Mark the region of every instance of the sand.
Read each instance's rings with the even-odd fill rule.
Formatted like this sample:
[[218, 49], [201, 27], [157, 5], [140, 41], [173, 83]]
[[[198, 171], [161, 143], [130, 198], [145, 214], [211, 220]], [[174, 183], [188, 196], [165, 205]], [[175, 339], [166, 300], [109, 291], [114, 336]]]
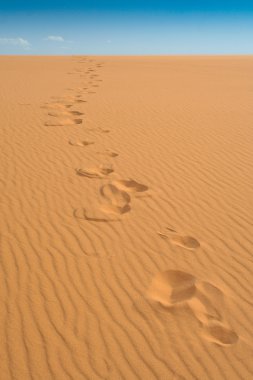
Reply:
[[253, 379], [252, 279], [253, 263], [253, 111], [253, 57], [4, 57], [0, 59], [0, 156], [1, 212], [0, 227], [1, 249], [0, 378], [4, 380], [130, 379], [186, 379]]

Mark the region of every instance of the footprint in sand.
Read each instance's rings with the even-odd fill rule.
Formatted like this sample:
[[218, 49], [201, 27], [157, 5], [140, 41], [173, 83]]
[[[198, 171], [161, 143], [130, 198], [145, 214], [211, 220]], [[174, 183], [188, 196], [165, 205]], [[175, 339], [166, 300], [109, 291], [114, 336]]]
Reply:
[[[131, 209], [130, 205], [131, 201], [130, 195], [126, 192], [118, 188], [112, 184], [105, 184], [100, 189], [101, 203], [94, 209], [90, 210], [86, 208], [81, 208], [74, 210], [74, 216], [79, 219], [83, 219], [92, 222], [108, 222], [121, 221], [121, 215], [128, 213]], [[104, 174], [100, 170], [96, 169], [88, 170], [80, 170], [80, 168], [77, 172], [78, 175], [85, 176], [89, 178], [103, 178]], [[108, 175], [108, 167], [106, 173]]]
[[222, 346], [228, 346], [234, 344], [238, 341], [238, 335], [232, 330], [228, 327], [216, 322], [214, 323], [210, 323], [209, 325], [205, 326], [204, 327], [203, 332], [203, 336], [208, 340], [213, 343], [215, 343]]
[[48, 115], [54, 117], [71, 116], [80, 116], [85, 115], [81, 112], [77, 111], [50, 111], [49, 113], [48, 111]]
[[224, 302], [225, 304], [223, 293], [220, 289], [208, 282], [202, 281], [198, 281], [198, 283], [194, 298], [190, 301], [192, 309], [196, 317], [201, 323], [206, 324], [213, 320], [221, 322], [224, 318], [223, 317], [222, 311], [224, 308]]
[[73, 146], [84, 147], [91, 145], [92, 145], [95, 143], [91, 141], [75, 141], [69, 140], [69, 144]]
[[195, 238], [191, 236], [187, 235], [182, 235], [178, 234], [176, 230], [172, 228], [168, 227], [166, 227], [167, 231], [173, 234], [172, 238], [171, 236], [170, 239], [167, 233], [159, 232], [157, 232], [160, 237], [164, 239], [168, 239], [169, 238], [170, 242], [175, 245], [181, 247], [185, 249], [191, 250], [195, 250], [199, 248], [201, 246], [200, 245], [199, 241]]
[[148, 190], [148, 186], [142, 184], [135, 181], [135, 180], [130, 179], [128, 180], [116, 180], [112, 183], [115, 185], [120, 189], [124, 190], [127, 192], [133, 192], [131, 193], [138, 192], [144, 192]]
[[153, 279], [147, 292], [147, 297], [151, 300], [158, 306], [162, 307], [168, 311], [175, 307], [188, 305], [193, 315], [201, 325], [203, 337], [209, 341], [219, 345], [226, 346], [234, 344], [239, 340], [238, 335], [228, 326], [224, 320], [224, 313], [225, 305], [223, 293], [220, 289], [210, 283], [197, 280], [196, 277], [186, 272], [175, 270], [166, 270], [168, 271], [158, 273]]
[[82, 103], [86, 103], [87, 101], [88, 100], [80, 99], [76, 99], [75, 98], [74, 103], [79, 103], [77, 104]]
[[87, 130], [93, 132], [106, 133], [110, 133], [110, 130], [106, 129], [98, 128], [91, 128]]
[[59, 104], [64, 105], [74, 103], [83, 103], [88, 102], [84, 99], [82, 99], [78, 96], [66, 96], [64, 97], [60, 97], [62, 98], [55, 97], [53, 102], [49, 103], [52, 104]]
[[105, 152], [105, 156], [106, 155], [110, 157], [114, 158], [119, 156], [119, 154], [115, 152], [113, 152], [107, 151], [109, 152]]
[[102, 199], [102, 203], [98, 205], [94, 210], [92, 207], [91, 211], [89, 206], [85, 208], [81, 208], [74, 210], [74, 217], [76, 218], [85, 220], [91, 222], [101, 222], [106, 223], [110, 222], [121, 221], [121, 216], [131, 210], [130, 204], [131, 200], [129, 194], [116, 188], [114, 185], [109, 184], [101, 187], [100, 192]]
[[109, 184], [102, 186], [100, 190], [100, 193], [105, 203], [101, 208], [102, 211], [107, 213], [118, 214], [124, 214], [130, 211], [131, 207], [130, 206], [131, 199], [128, 193], [119, 189], [115, 186], [112, 184]]
[[95, 210], [90, 211], [85, 208], [79, 208], [74, 210], [73, 214], [75, 218], [85, 220], [91, 222], [99, 222], [104, 223], [120, 221], [120, 218], [115, 216], [115, 214], [105, 213], [101, 210], [99, 208]]
[[40, 107], [44, 109], [60, 110], [65, 111], [65, 110], [70, 108], [74, 105], [70, 104], [53, 103], [48, 103], [42, 106]]
[[148, 293], [148, 297], [166, 307], [171, 306], [176, 303], [188, 300], [194, 295], [196, 290], [195, 283], [195, 277], [185, 272], [174, 270], [167, 270], [167, 271], [159, 273], [154, 277], [149, 288]]
[[190, 236], [183, 236], [177, 235], [179, 236], [175, 236], [170, 239], [171, 243], [173, 243], [173, 244], [189, 250], [194, 250], [200, 247], [200, 244], [198, 240]]
[[110, 130], [109, 129], [105, 129], [99, 128], [99, 131], [102, 133], [110, 133]]
[[115, 152], [108, 150], [104, 151], [106, 152], [95, 152], [98, 154], [104, 155], [114, 158], [119, 156], [119, 154]]
[[114, 170], [112, 166], [113, 165], [102, 165], [97, 168], [83, 169], [76, 169], [76, 174], [80, 176], [82, 176], [93, 179], [99, 178], [103, 178], [108, 175], [112, 173]]
[[50, 121], [45, 122], [44, 125], [47, 126], [68, 126], [80, 124], [82, 123], [82, 119], [71, 119], [67, 118], [65, 119], [57, 119]]

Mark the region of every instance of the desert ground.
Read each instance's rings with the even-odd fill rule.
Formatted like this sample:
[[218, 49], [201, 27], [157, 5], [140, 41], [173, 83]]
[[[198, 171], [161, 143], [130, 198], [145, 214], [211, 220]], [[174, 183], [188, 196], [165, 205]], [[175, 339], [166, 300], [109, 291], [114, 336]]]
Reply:
[[245, 56], [215, 57], [148, 57], [58, 56], [52, 57], [0, 56], [0, 182], [1, 186], [0, 253], [0, 356], [1, 380], [136, 380], [189, 380], [193, 379], [230, 380], [236, 379], [249, 380], [253, 378], [253, 300], [253, 58]]

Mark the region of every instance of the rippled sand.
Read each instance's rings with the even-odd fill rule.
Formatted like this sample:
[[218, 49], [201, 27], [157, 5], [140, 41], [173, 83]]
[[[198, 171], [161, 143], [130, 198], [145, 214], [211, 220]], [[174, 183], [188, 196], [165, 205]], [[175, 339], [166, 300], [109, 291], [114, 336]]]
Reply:
[[252, 277], [253, 267], [253, 57], [4, 57], [0, 59], [0, 176], [1, 194], [0, 245], [0, 286], [1, 302], [0, 325], [0, 378], [4, 380], [154, 379], [169, 380], [211, 379], [216, 380], [253, 379]]

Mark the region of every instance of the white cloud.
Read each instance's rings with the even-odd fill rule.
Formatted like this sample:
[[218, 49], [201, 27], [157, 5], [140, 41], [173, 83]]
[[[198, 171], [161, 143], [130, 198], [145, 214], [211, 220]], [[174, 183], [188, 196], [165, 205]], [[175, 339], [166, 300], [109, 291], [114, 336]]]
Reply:
[[29, 49], [30, 49], [31, 46], [29, 42], [26, 40], [22, 38], [18, 37], [19, 38], [0, 38], [0, 44], [5, 45], [13, 45], [21, 47], [26, 50]]
[[46, 40], [51, 41], [60, 42], [64, 42], [64, 38], [62, 36], [58, 36], [51, 35], [50, 37], [49, 35], [46, 39]]

